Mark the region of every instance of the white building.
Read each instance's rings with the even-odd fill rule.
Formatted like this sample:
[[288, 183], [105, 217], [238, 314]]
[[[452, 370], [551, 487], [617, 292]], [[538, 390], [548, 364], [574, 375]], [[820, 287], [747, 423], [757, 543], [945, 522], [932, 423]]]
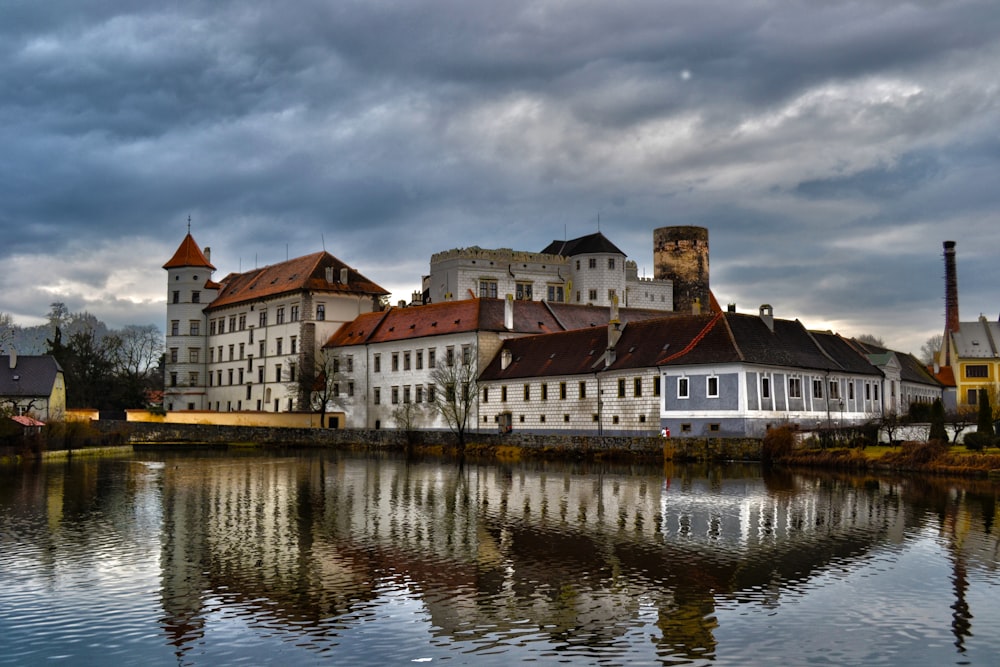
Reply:
[[554, 241], [539, 253], [501, 249], [463, 248], [437, 253], [431, 257], [430, 275], [424, 278], [425, 300], [431, 303], [472, 298], [503, 298], [509, 294], [517, 300], [544, 300], [550, 302], [609, 307], [614, 298], [624, 307], [673, 311], [672, 281], [638, 277], [637, 263], [626, 259], [625, 254], [599, 232], [568, 241]]
[[168, 272], [166, 357], [164, 406], [166, 410], [261, 411], [289, 411], [309, 408], [301, 404], [299, 386], [303, 371], [312, 375], [319, 347], [344, 323], [377, 309], [388, 292], [325, 251], [241, 273], [231, 273], [218, 282], [213, 281], [209, 250], [201, 251], [189, 232], [164, 268]]

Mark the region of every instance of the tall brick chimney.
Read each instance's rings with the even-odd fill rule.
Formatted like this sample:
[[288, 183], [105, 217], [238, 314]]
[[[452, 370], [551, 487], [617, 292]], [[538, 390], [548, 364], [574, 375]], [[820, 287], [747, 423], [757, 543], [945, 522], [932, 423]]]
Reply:
[[943, 343], [945, 351], [944, 365], [950, 366], [950, 333], [959, 331], [959, 310], [955, 248], [956, 243], [952, 241], [943, 242], [945, 265], [945, 326]]

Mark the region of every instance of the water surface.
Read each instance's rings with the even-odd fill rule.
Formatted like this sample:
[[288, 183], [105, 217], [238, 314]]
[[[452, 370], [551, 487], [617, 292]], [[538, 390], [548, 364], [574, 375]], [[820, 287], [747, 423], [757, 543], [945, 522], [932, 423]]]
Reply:
[[996, 665], [1000, 649], [1000, 585], [996, 487], [984, 483], [762, 472], [757, 466], [704, 468], [524, 463], [488, 465], [338, 453], [264, 454], [144, 452], [122, 457], [0, 467], [0, 665], [481, 664], [710, 665]]

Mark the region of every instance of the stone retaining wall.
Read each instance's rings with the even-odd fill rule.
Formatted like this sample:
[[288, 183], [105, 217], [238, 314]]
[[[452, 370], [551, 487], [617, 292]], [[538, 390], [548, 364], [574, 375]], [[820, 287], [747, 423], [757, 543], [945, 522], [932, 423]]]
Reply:
[[[126, 443], [171, 443], [212, 444], [251, 443], [292, 446], [325, 446], [358, 447], [366, 449], [404, 451], [408, 445], [420, 447], [452, 447], [456, 445], [454, 433], [442, 431], [422, 431], [410, 433], [398, 430], [380, 430], [283, 428], [192, 424], [163, 424], [104, 420], [92, 422], [92, 426], [110, 441]], [[658, 437], [596, 436], [580, 435], [534, 435], [514, 432], [505, 435], [470, 433], [466, 439], [468, 450], [488, 452], [508, 447], [543, 456], [598, 457], [608, 455], [619, 455], [664, 458], [676, 460], [760, 460], [761, 441], [749, 439], [665, 439]]]

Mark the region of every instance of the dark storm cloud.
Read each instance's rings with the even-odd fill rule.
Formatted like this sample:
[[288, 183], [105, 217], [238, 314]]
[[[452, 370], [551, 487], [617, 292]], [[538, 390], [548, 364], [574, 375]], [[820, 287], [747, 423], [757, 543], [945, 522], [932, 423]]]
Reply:
[[711, 233], [713, 290], [751, 311], [762, 301], [811, 325], [877, 333], [911, 350], [938, 329], [940, 241], [958, 240], [963, 310], [998, 310], [988, 293], [997, 271], [980, 257], [997, 243], [998, 92], [994, 64], [1000, 60], [1000, 14], [992, 2], [743, 3], [721, 2], [329, 2], [143, 2], [54, 0], [6, 6], [0, 28], [0, 220], [3, 230], [0, 311], [40, 318], [55, 297], [124, 323], [162, 318], [161, 265], [178, 244], [190, 215], [197, 240], [210, 246], [221, 274], [326, 247], [405, 299], [415, 289], [433, 251], [472, 245], [538, 250], [554, 239], [602, 230], [649, 274], [652, 266], [652, 229], [669, 224], [706, 225]]

